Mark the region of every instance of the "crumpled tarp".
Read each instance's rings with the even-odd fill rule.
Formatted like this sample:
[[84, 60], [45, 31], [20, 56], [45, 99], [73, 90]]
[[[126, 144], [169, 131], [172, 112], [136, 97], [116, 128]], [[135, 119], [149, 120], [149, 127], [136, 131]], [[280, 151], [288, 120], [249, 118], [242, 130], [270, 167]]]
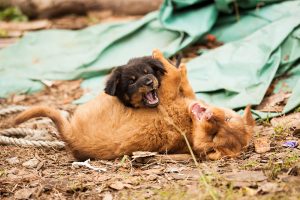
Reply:
[[[81, 103], [96, 95], [103, 87], [104, 75], [108, 73], [111, 68], [125, 63], [131, 58], [151, 54], [152, 49], [157, 48], [161, 49], [168, 57], [197, 41], [205, 34], [209, 32], [215, 34], [220, 41], [227, 43], [220, 47], [194, 59], [188, 63], [188, 71], [192, 86], [198, 97], [211, 103], [232, 108], [239, 108], [249, 104], [256, 105], [260, 103], [267, 89], [274, 78], [285, 73], [289, 73], [287, 82], [292, 94], [283, 112], [288, 112], [300, 104], [300, 66], [299, 62], [300, 52], [300, 1], [291, 1], [269, 0], [264, 1], [250, 0], [214, 0], [165, 0], [159, 12], [150, 13], [140, 20], [127, 23], [115, 23], [97, 25], [79, 31], [51, 30], [29, 33], [17, 44], [0, 51], [0, 97], [6, 97], [12, 93], [31, 92], [39, 90], [43, 87], [41, 80], [65, 80], [81, 78], [87, 79], [82, 83], [82, 88], [86, 88], [91, 91], [76, 102]], [[255, 112], [262, 117], [273, 114]], [[235, 6], [239, 6], [239, 15], [235, 11]], [[263, 4], [274, 3], [262, 6]]]

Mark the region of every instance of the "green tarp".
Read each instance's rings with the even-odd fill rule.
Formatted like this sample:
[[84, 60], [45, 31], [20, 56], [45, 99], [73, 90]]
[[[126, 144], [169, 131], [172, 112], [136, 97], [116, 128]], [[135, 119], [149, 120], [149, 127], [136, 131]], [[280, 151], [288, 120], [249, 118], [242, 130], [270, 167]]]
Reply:
[[[275, 77], [287, 72], [290, 74], [286, 82], [293, 93], [283, 112], [287, 112], [300, 104], [300, 82], [298, 83], [300, 75], [300, 66], [299, 62], [300, 52], [300, 2], [271, 0], [266, 1], [250, 0], [235, 1], [231, 0], [165, 0], [160, 10], [149, 14], [140, 20], [126, 23], [103, 24], [90, 27], [80, 31], [50, 30], [37, 32], [28, 34], [16, 44], [0, 51], [0, 97], [6, 97], [11, 93], [31, 92], [39, 90], [43, 87], [41, 80], [64, 80], [84, 78], [82, 86], [90, 91], [76, 102], [81, 103], [98, 94], [103, 88], [104, 76], [113, 67], [124, 64], [131, 58], [151, 54], [152, 49], [157, 48], [161, 49], [168, 57], [197, 41], [206, 33], [213, 33], [219, 40], [227, 43], [194, 59], [188, 63], [189, 78], [194, 89], [197, 93], [198, 97], [215, 104], [235, 108], [239, 108], [249, 104], [259, 104], [271, 82]], [[265, 118], [266, 114], [257, 112], [261, 116]], [[237, 15], [235, 7], [239, 6]], [[268, 3], [274, 4], [263, 5]]]

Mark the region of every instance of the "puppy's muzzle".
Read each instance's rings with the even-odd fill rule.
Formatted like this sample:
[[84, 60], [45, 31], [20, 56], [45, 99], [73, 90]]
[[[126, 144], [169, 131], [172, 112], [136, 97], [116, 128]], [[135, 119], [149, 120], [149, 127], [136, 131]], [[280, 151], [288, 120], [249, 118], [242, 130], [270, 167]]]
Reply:
[[144, 87], [143, 88], [145, 89], [142, 95], [143, 95], [143, 99], [144, 105], [146, 105], [148, 107], [156, 107], [159, 103], [159, 99], [157, 91], [159, 85], [158, 82], [157, 78], [151, 74], [144, 76], [143, 79], [143, 83]]

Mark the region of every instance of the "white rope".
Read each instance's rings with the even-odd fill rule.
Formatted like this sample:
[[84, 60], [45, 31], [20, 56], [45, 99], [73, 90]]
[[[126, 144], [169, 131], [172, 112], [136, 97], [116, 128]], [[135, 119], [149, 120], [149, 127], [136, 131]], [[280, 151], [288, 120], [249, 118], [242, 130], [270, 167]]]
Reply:
[[64, 142], [58, 141], [36, 141], [23, 139], [17, 138], [13, 138], [4, 136], [0, 136], [0, 144], [5, 145], [13, 145], [11, 144], [18, 146], [32, 146], [39, 147], [54, 148], [58, 148], [60, 149], [65, 147], [65, 146]]
[[0, 110], [0, 116], [4, 116], [10, 114], [12, 114], [26, 110], [28, 107], [24, 106], [11, 106], [7, 108], [5, 108]]
[[8, 129], [0, 130], [0, 135], [9, 136], [22, 136], [24, 137], [28, 135], [43, 135], [48, 134], [48, 132], [44, 130], [39, 130], [27, 128], [10, 128]]
[[[5, 145], [28, 146], [42, 147], [49, 148], [58, 148], [60, 149], [65, 147], [65, 146], [64, 142], [58, 141], [49, 141], [49, 137], [45, 137], [45, 136], [50, 135], [55, 136], [57, 139], [58, 135], [56, 129], [51, 131], [41, 130], [26, 128], [10, 128], [8, 129], [0, 130], [0, 145]], [[12, 114], [26, 110], [29, 107], [21, 106], [10, 106], [12, 107], [5, 108], [0, 110], [0, 116], [5, 116], [11, 114]], [[27, 124], [38, 124], [43, 123], [48, 124], [50, 128], [54, 129], [54, 127], [50, 125], [54, 123], [49, 119], [44, 119], [42, 120], [38, 120], [34, 122], [30, 122]], [[16, 138], [11, 136], [13, 136], [25, 137], [28, 139], [21, 138]], [[34, 139], [39, 138], [40, 140], [36, 140]]]

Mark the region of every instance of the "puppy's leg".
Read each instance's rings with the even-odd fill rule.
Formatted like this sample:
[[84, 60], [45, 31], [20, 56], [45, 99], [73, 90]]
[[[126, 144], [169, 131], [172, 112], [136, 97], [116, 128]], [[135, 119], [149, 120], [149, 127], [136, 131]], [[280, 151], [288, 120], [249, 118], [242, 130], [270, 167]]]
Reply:
[[204, 156], [206, 156], [207, 152], [213, 150], [213, 145], [212, 138], [208, 136], [204, 128], [198, 125], [193, 122], [192, 138], [193, 148], [193, 149], [196, 153], [198, 155], [201, 157]]
[[185, 64], [181, 64], [179, 69], [180, 69], [181, 74], [181, 78], [180, 91], [182, 94], [184, 96], [191, 99], [196, 99], [196, 96], [188, 80], [187, 73], [186, 65]]
[[212, 153], [209, 153], [207, 156], [208, 159], [213, 160], [218, 160], [222, 158], [222, 155], [220, 151], [216, 151]]
[[178, 69], [174, 66], [166, 59], [164, 58], [162, 53], [158, 50], [154, 50], [153, 53], [153, 58], [158, 60], [163, 64], [164, 68], [166, 71], [165, 75], [162, 78], [160, 89], [160, 91], [162, 91], [160, 95], [162, 98], [160, 99], [164, 101], [173, 100], [178, 96], [179, 92], [179, 88], [181, 80], [181, 74], [179, 69]]

